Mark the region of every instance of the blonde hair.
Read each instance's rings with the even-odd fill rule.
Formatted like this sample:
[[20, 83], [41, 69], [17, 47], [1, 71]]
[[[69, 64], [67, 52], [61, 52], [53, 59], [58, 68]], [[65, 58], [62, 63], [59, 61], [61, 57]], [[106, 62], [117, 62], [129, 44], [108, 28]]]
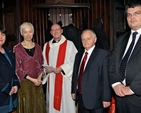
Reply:
[[20, 25], [20, 32], [22, 36], [22, 30], [27, 27], [27, 26], [32, 28], [34, 34], [34, 29], [33, 25], [29, 22], [24, 22], [24, 23]]

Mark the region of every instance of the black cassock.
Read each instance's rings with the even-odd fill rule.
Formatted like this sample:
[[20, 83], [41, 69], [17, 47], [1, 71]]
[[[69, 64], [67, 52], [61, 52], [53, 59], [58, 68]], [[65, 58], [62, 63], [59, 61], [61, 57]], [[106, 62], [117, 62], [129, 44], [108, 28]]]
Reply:
[[97, 37], [96, 47], [97, 45], [97, 47], [102, 49], [109, 50], [109, 47], [108, 42], [104, 28], [102, 21], [102, 19], [101, 18], [97, 18], [96, 21], [94, 28], [91, 29], [95, 32], [95, 33]]
[[83, 48], [81, 40], [81, 35], [82, 31], [76, 28], [73, 24], [69, 24], [69, 25], [63, 27], [63, 34], [67, 39], [72, 41], [77, 49], [78, 51], [83, 49]]

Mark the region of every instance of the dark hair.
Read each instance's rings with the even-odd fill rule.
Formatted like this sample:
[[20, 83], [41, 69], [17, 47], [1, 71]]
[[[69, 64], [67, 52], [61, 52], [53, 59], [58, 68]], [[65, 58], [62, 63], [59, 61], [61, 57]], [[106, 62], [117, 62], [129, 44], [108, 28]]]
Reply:
[[5, 34], [6, 34], [6, 30], [1, 24], [0, 26], [0, 31]]
[[139, 1], [135, 1], [126, 5], [125, 8], [125, 14], [127, 14], [128, 7], [129, 8], [133, 8], [139, 6], [141, 6], [141, 1], [137, 0]]

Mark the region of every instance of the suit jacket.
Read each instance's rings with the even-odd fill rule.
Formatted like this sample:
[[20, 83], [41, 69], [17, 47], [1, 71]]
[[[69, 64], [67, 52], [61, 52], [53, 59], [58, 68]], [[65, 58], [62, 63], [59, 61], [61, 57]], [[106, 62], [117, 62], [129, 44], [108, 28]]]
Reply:
[[[109, 85], [108, 76], [108, 69], [107, 71], [108, 64], [108, 60], [109, 52], [105, 50], [99, 49], [95, 47], [87, 63], [82, 79], [82, 97], [84, 105], [87, 109], [94, 109], [103, 107], [102, 102], [103, 101], [110, 101], [111, 97], [111, 90]], [[78, 79], [79, 67], [83, 53], [85, 52], [83, 51], [81, 51], [77, 53], [75, 59], [73, 74], [72, 79], [72, 88], [71, 93], [77, 93], [77, 83]]]
[[13, 86], [18, 86], [19, 88], [19, 81], [15, 73], [15, 59], [14, 55], [12, 51], [5, 47], [3, 47], [8, 56], [10, 61], [11, 61], [12, 67], [10, 64], [6, 58], [5, 58], [4, 54], [0, 53], [0, 112], [5, 113], [11, 112], [13, 109], [13, 107], [17, 108], [16, 107], [18, 103], [17, 98], [17, 92], [16, 94], [12, 94], [10, 97], [9, 93], [10, 91]]
[[[130, 87], [131, 89], [135, 94], [130, 96], [125, 96], [124, 98], [127, 99], [130, 103], [135, 105], [141, 107], [141, 103], [140, 105], [141, 99], [141, 35], [135, 47], [127, 64], [126, 69], [126, 85]], [[121, 82], [119, 75], [119, 71], [118, 71], [122, 57], [124, 53], [126, 47], [130, 34], [130, 32], [128, 32], [124, 34], [117, 39], [114, 49], [111, 56], [110, 55], [109, 64], [109, 77], [110, 83], [111, 85], [116, 82]], [[117, 99], [121, 100], [124, 99], [117, 96]]]

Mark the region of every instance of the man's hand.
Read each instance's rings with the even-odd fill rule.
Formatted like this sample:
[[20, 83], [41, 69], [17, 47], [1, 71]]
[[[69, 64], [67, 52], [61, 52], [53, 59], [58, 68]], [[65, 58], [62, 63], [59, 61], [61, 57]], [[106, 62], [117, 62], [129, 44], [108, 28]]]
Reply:
[[129, 86], [127, 86], [123, 88], [122, 92], [126, 95], [133, 95], [135, 93], [131, 92], [131, 90]]
[[113, 88], [116, 94], [117, 95], [121, 97], [123, 97], [127, 95], [133, 95], [134, 94], [131, 90], [129, 86], [125, 86], [121, 84], [119, 84], [114, 87]]
[[121, 97], [124, 97], [125, 95], [125, 93], [123, 91], [125, 87], [125, 86], [121, 84], [117, 84], [117, 85], [113, 87], [114, 90], [116, 94], [117, 95]]
[[71, 96], [74, 101], [76, 98], [76, 97], [75, 93], [72, 93]]
[[52, 73], [54, 71], [51, 69], [46, 69], [46, 73]]
[[55, 74], [60, 73], [62, 72], [62, 68], [60, 67], [58, 67], [54, 70], [53, 71]]
[[111, 102], [109, 102], [103, 101], [103, 107], [106, 108], [110, 106]]

